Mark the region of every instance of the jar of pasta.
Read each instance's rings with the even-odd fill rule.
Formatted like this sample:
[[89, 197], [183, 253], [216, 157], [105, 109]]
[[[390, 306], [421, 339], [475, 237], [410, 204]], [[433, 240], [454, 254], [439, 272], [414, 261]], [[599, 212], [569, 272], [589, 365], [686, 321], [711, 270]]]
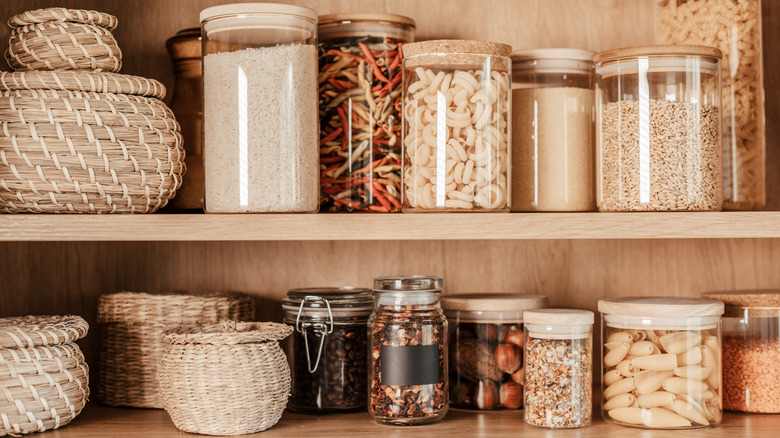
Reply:
[[521, 409], [523, 401], [523, 312], [530, 309], [544, 308], [548, 299], [544, 295], [492, 293], [448, 294], [442, 300], [442, 305], [450, 327], [449, 369], [450, 375], [450, 402], [453, 407], [480, 410], [507, 409]]
[[692, 298], [658, 297], [630, 297], [599, 300], [598, 307], [602, 315], [603, 356], [602, 361], [602, 417], [608, 422], [621, 425], [653, 429], [691, 429], [718, 425], [721, 421], [721, 316], [724, 311], [724, 303], [715, 300]]
[[583, 427], [592, 424], [593, 329], [594, 315], [592, 311], [571, 309], [541, 309], [525, 311], [524, 316], [525, 328], [524, 332], [525, 340], [524, 372], [525, 394], [524, 420], [527, 424], [554, 429], [566, 429]]
[[511, 46], [490, 42], [457, 40], [437, 40], [403, 45], [404, 93], [403, 121], [404, 125], [403, 202], [405, 212], [442, 211], [478, 211], [507, 212], [511, 206], [510, 63]]
[[397, 212], [401, 210], [401, 127], [402, 85], [401, 44], [414, 41], [415, 22], [410, 18], [397, 15], [374, 13], [345, 13], [319, 16], [319, 33], [320, 152], [321, 211], [336, 212]]
[[762, 0], [657, 0], [657, 42], [661, 44], [701, 44], [719, 48], [722, 52], [721, 72], [723, 167], [724, 210], [757, 210], [764, 207], [766, 198], [765, 188], [766, 156], [762, 28]]

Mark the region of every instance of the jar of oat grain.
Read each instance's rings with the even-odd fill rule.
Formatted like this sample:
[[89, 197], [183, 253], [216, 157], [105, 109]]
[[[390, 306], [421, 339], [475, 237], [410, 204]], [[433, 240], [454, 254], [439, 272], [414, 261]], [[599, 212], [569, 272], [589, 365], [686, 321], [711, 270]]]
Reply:
[[599, 211], [719, 211], [723, 206], [720, 86], [720, 69], [721, 50], [704, 46], [646, 46], [611, 50], [597, 54], [594, 59], [596, 74], [597, 202]]

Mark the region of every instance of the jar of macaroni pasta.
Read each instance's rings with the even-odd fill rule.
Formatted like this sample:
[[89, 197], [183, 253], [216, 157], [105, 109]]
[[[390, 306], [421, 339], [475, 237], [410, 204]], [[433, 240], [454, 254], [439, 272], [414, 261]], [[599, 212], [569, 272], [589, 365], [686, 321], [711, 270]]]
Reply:
[[523, 314], [526, 310], [544, 308], [548, 298], [543, 295], [494, 293], [448, 294], [442, 300], [442, 305], [450, 327], [449, 369], [450, 375], [450, 402], [453, 407], [480, 410], [507, 409], [521, 409], [523, 402]]
[[628, 297], [599, 300], [598, 307], [602, 315], [603, 356], [602, 361], [602, 417], [608, 422], [621, 425], [652, 429], [691, 429], [718, 425], [721, 421], [721, 373], [722, 369], [721, 350], [721, 316], [725, 310], [722, 301], [695, 298], [661, 297]]
[[593, 329], [594, 315], [592, 311], [572, 309], [541, 309], [525, 311], [524, 315], [525, 329], [525, 366], [524, 370], [525, 396], [524, 419], [527, 424], [554, 429], [566, 429], [583, 427], [592, 424]]
[[511, 191], [510, 66], [511, 46], [490, 42], [457, 40], [435, 40], [403, 45], [404, 94], [403, 101], [404, 144], [403, 179], [403, 212], [442, 211], [465, 212], [508, 212], [511, 206]]
[[594, 59], [596, 76], [597, 204], [599, 211], [718, 211], [723, 205], [720, 85], [720, 49], [703, 46], [647, 46], [611, 50], [597, 54]]

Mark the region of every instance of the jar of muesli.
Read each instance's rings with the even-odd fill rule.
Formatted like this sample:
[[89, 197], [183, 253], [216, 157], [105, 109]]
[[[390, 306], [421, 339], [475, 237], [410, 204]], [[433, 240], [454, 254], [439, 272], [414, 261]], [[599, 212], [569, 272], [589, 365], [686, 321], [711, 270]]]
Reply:
[[368, 322], [369, 330], [369, 413], [380, 423], [403, 425], [413, 425], [434, 423], [442, 419], [448, 410], [447, 337], [447, 321], [441, 308], [440, 299], [443, 281], [441, 277], [417, 276], [399, 276], [395, 277], [379, 277], [374, 280], [374, 310]]
[[578, 428], [590, 425], [592, 418], [592, 375], [594, 315], [592, 311], [568, 309], [539, 309], [524, 312], [525, 355], [524, 359], [525, 365], [524, 385], [525, 391], [525, 422], [531, 425], [556, 429]]

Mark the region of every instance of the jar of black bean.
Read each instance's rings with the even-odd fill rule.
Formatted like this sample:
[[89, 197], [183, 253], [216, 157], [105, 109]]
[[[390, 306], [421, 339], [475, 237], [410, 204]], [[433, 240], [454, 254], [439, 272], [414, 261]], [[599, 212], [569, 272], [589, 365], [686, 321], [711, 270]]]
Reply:
[[346, 288], [311, 288], [290, 290], [282, 304], [285, 322], [296, 327], [293, 335], [289, 337], [288, 354], [292, 372], [291, 396], [287, 406], [292, 411], [308, 413], [341, 412], [363, 410], [367, 405], [367, 321], [372, 309], [372, 295], [370, 289]]

